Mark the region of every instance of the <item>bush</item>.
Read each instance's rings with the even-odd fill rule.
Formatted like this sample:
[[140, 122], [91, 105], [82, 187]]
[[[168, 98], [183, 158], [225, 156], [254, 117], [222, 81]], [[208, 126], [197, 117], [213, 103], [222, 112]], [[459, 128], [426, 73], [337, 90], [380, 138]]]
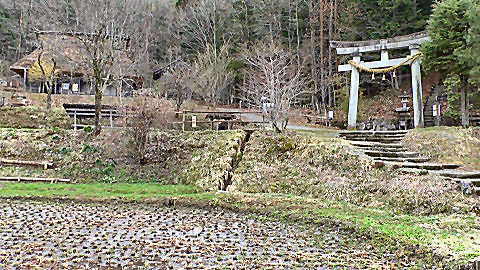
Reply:
[[164, 129], [168, 122], [168, 114], [173, 112], [173, 109], [170, 103], [163, 99], [151, 98], [145, 95], [136, 100], [134, 107], [133, 114], [130, 114], [128, 121], [128, 126], [126, 135], [129, 140], [129, 146], [128, 148], [130, 152], [140, 164], [145, 164], [148, 162], [147, 153], [147, 146], [149, 142], [149, 137], [151, 132], [154, 128], [159, 129]]

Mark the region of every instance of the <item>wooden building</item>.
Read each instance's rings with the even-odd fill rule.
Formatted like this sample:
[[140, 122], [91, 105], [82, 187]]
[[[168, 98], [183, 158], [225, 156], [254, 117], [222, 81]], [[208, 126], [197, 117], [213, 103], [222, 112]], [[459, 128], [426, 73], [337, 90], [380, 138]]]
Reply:
[[[46, 92], [44, 84], [41, 80], [29, 78], [29, 70], [37, 65], [39, 54], [42, 54], [42, 58], [49, 62], [53, 57], [57, 63], [58, 76], [56, 76], [54, 88], [52, 94], [90, 95], [94, 95], [94, 88], [89, 76], [87, 64], [88, 60], [84, 48], [78, 39], [74, 36], [45, 33], [46, 34], [38, 34], [39, 43], [43, 45], [41, 49], [40, 46], [11, 66], [10, 69], [21, 77], [20, 82], [20, 87], [30, 92], [39, 93]], [[118, 53], [111, 76], [122, 79], [116, 80], [112, 80], [111, 84], [106, 87], [104, 94], [106, 96], [131, 96], [136, 89], [140, 80], [134, 75], [125, 74], [122, 70], [126, 70], [132, 63], [125, 53]]]

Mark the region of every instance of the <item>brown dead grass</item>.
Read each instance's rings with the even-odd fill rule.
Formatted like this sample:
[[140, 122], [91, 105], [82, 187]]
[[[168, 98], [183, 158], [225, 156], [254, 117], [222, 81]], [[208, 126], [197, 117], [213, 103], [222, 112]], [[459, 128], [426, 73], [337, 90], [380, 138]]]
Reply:
[[410, 149], [418, 152], [425, 156], [431, 157], [433, 162], [446, 163], [451, 163], [465, 165], [465, 170], [480, 170], [480, 128], [470, 128], [466, 129], [459, 127], [435, 127], [433, 128], [417, 129], [410, 132], [404, 140], [405, 145]]

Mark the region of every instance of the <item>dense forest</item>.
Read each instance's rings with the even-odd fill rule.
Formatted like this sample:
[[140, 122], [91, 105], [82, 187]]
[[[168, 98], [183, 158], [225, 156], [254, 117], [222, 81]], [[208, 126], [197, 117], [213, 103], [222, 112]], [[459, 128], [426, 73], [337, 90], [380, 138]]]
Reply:
[[[365, 40], [385, 38], [408, 34], [425, 30], [432, 8], [432, 0], [294, 0], [169, 0], [157, 0], [145, 2], [146, 14], [141, 20], [145, 52], [141, 67], [135, 70], [145, 78], [145, 85], [157, 89], [174, 89], [168, 95], [175, 95], [180, 104], [184, 99], [193, 97], [214, 104], [237, 103], [241, 100], [255, 103], [263, 94], [252, 91], [259, 84], [255, 64], [258, 68], [267, 53], [275, 52], [279, 60], [278, 66], [287, 66], [290, 72], [285, 77], [284, 82], [278, 82], [279, 86], [301, 88], [290, 96], [299, 105], [308, 105], [319, 111], [334, 107], [346, 92], [342, 90], [348, 84], [346, 76], [336, 72], [336, 66], [340, 63], [345, 63], [347, 59], [338, 58], [329, 46], [330, 40]], [[38, 46], [35, 32], [39, 30], [49, 30], [58, 26], [43, 17], [36, 1], [28, 0], [0, 0], [0, 74], [7, 75], [10, 65]], [[151, 79], [155, 67], [166, 66], [182, 58], [183, 65], [164, 74], [164, 79], [156, 82]], [[372, 81], [366, 76], [363, 81], [376, 88], [383, 84], [388, 86], [388, 82]], [[379, 57], [374, 55], [364, 55], [365, 59]], [[63, 5], [68, 5], [69, 1], [62, 1]]]

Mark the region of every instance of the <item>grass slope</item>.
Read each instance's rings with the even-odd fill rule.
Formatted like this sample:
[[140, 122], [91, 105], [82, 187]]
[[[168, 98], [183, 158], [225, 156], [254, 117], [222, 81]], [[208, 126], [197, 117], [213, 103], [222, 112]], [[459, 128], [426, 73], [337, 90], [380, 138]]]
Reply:
[[436, 162], [461, 164], [466, 165], [467, 169], [480, 170], [480, 128], [474, 128], [464, 129], [460, 127], [431, 127], [433, 128], [417, 129], [410, 132], [404, 140], [404, 143], [412, 150], [420, 152], [422, 155], [430, 157]]
[[18, 176], [51, 177], [68, 178], [78, 182], [154, 182], [162, 184], [194, 184], [206, 190], [217, 190], [228, 179], [227, 172], [231, 170], [245, 136], [245, 132], [241, 131], [209, 132], [155, 132], [151, 134], [147, 152], [149, 162], [142, 166], [134, 159], [128, 136], [122, 131], [103, 131], [102, 136], [96, 137], [85, 131], [74, 131], [58, 129], [0, 129], [0, 157], [10, 159], [45, 161], [55, 162], [55, 169], [45, 171], [35, 168], [0, 167], [0, 176]]
[[74, 121], [68, 116], [63, 108], [54, 108], [49, 111], [43, 108], [30, 106], [28, 107], [18, 107], [14, 108], [8, 107], [4, 107], [0, 108], [0, 127], [17, 128], [70, 128]]

